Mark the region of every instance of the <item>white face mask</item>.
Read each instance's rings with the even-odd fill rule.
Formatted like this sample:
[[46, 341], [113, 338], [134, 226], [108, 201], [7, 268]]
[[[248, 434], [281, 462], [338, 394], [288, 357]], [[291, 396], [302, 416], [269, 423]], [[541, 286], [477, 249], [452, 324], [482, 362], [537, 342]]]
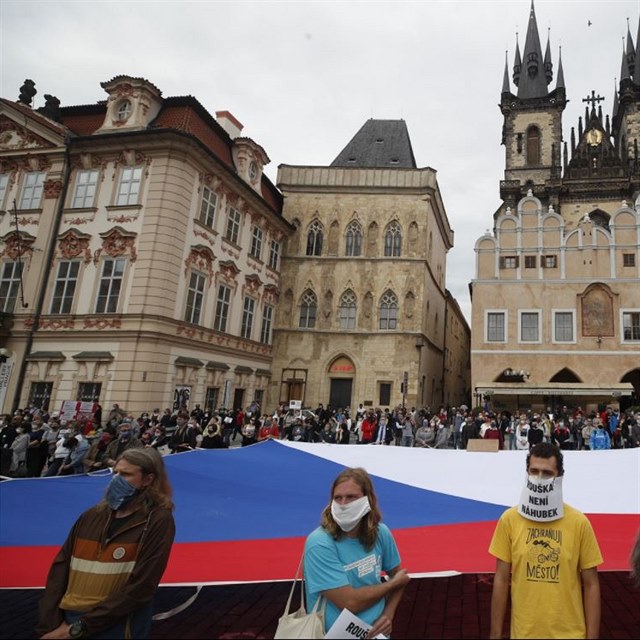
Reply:
[[518, 507], [518, 512], [527, 519], [539, 522], [551, 522], [563, 517], [562, 477], [548, 478], [543, 478], [527, 475]]
[[347, 504], [341, 505], [333, 500], [331, 506], [331, 512], [334, 520], [343, 531], [347, 533], [353, 530], [364, 516], [371, 511], [368, 497], [364, 496]]

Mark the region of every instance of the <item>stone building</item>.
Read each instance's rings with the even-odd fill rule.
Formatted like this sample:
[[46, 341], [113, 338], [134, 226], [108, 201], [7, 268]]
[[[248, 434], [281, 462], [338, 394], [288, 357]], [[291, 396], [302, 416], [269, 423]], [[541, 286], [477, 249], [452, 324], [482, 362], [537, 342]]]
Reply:
[[[614, 98], [612, 118], [604, 117], [595, 91], [585, 98], [586, 110], [576, 129], [572, 127], [569, 144], [562, 137], [562, 114], [567, 102], [562, 62], [559, 58], [555, 79], [549, 41], [543, 57], [533, 4], [522, 57], [517, 44], [512, 85], [506, 62], [500, 105], [504, 117], [505, 175], [500, 184], [501, 203], [493, 218], [493, 230], [476, 241], [476, 274], [472, 284], [472, 383], [476, 404], [489, 400], [495, 409], [537, 408], [579, 405], [593, 409], [599, 404], [637, 404], [640, 396], [640, 167], [638, 148], [640, 133], [640, 43], [627, 34], [619, 86]], [[598, 54], [592, 47], [584, 56]], [[599, 79], [608, 87], [609, 79]]]
[[[404, 120], [368, 120], [330, 166], [279, 166], [277, 183], [284, 196], [283, 216], [296, 228], [287, 243], [282, 263], [282, 293], [275, 324], [271, 398], [275, 402], [298, 400], [310, 406], [328, 402], [334, 407], [366, 405], [390, 407], [402, 404], [437, 407], [448, 402], [455, 405], [467, 400], [469, 389], [468, 347], [470, 335], [463, 316], [445, 288], [446, 258], [454, 240], [433, 169], [417, 167]], [[458, 338], [447, 343], [448, 326], [455, 326]], [[449, 377], [445, 373], [447, 347], [450, 360]]]
[[114, 402], [133, 412], [186, 403], [212, 407], [245, 405], [255, 399], [263, 401], [270, 381], [273, 324], [278, 297], [282, 245], [292, 228], [281, 216], [282, 196], [262, 171], [269, 158], [260, 145], [241, 134], [242, 125], [228, 112], [218, 112], [214, 119], [194, 97], [163, 97], [161, 91], [146, 79], [120, 76], [102, 84], [107, 99], [91, 105], [60, 107], [57, 98], [48, 95], [46, 106], [38, 111], [30, 106], [36, 87], [28, 80], [17, 102], [0, 100], [0, 342], [5, 349], [0, 378], [0, 412], [31, 403], [56, 407], [64, 400], [98, 401], [107, 408]]

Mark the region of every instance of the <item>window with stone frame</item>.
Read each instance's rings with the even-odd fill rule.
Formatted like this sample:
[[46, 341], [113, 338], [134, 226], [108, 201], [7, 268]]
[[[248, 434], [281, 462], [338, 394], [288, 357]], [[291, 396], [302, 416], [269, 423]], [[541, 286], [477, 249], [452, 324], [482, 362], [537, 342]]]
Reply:
[[213, 190], [206, 186], [203, 186], [203, 193], [200, 207], [199, 222], [212, 229], [214, 227], [218, 196]]
[[86, 402], [99, 402], [100, 400], [101, 390], [102, 384], [97, 382], [80, 382], [78, 385], [77, 398], [76, 396], [77, 401]]
[[132, 167], [123, 167], [119, 179], [115, 204], [118, 206], [123, 206], [138, 205], [142, 179], [142, 167], [138, 166]]
[[506, 313], [503, 311], [492, 311], [486, 313], [486, 342], [498, 342], [502, 343], [506, 341]]
[[520, 324], [519, 322], [520, 333], [519, 338], [521, 342], [540, 342], [540, 313], [537, 311], [520, 311]]
[[17, 298], [20, 290], [21, 276], [23, 272], [23, 263], [16, 261], [6, 261], [2, 263], [2, 269], [0, 273], [0, 311], [6, 313], [11, 313], [14, 311]]
[[393, 330], [397, 329], [398, 309], [398, 297], [391, 291], [386, 291], [380, 300], [379, 313], [379, 326], [380, 330]]
[[323, 238], [323, 228], [319, 221], [315, 220], [311, 224], [308, 231], [306, 253], [307, 256], [319, 256], [322, 254]]
[[259, 260], [261, 259], [261, 255], [263, 240], [263, 231], [259, 226], [255, 225], [252, 228], [251, 240], [250, 255], [255, 258]]
[[624, 254], [623, 255], [623, 266], [626, 267], [635, 267], [636, 263], [635, 257], [636, 258], [635, 254], [631, 253], [626, 253]]
[[233, 244], [237, 245], [239, 239], [240, 229], [242, 217], [240, 211], [230, 206], [229, 208], [225, 233], [225, 238]]
[[538, 166], [541, 162], [540, 145], [541, 137], [539, 127], [531, 125], [527, 130], [527, 146], [526, 150], [527, 156], [527, 166]]
[[218, 289], [218, 293], [216, 303], [216, 313], [214, 321], [214, 329], [221, 332], [226, 332], [231, 298], [231, 288], [221, 284]]
[[274, 270], [278, 270], [280, 261], [280, 256], [281, 246], [279, 242], [275, 240], [272, 240], [270, 246], [269, 267]]
[[260, 342], [264, 344], [271, 344], [271, 335], [273, 312], [273, 307], [269, 305], [265, 305], [263, 309]]
[[126, 258], [108, 258], [103, 261], [102, 269], [95, 309], [95, 313], [117, 313], [118, 307], [119, 297], [122, 285], [126, 263]]
[[61, 260], [59, 263], [51, 301], [50, 314], [69, 314], [71, 311], [77, 283], [80, 265], [80, 261], [76, 260]]
[[251, 339], [255, 307], [255, 299], [251, 297], [247, 296], [244, 298], [241, 328], [241, 337], [247, 339]]
[[622, 315], [623, 331], [623, 342], [635, 342], [640, 341], [640, 310], [632, 310], [628, 311], [623, 311]]
[[50, 409], [50, 404], [53, 386], [53, 382], [45, 381], [39, 381], [37, 382], [32, 382], [30, 386], [28, 404], [42, 410], [43, 409]]
[[9, 182], [9, 174], [0, 174], [0, 210], [4, 208], [4, 202], [8, 188]]
[[355, 293], [348, 289], [341, 297], [339, 307], [339, 326], [341, 330], [353, 330], [356, 326], [356, 320], [357, 306]]
[[315, 328], [317, 309], [317, 296], [310, 290], [306, 290], [303, 294], [301, 301], [299, 321], [299, 328]]
[[401, 255], [402, 239], [402, 235], [401, 228], [398, 222], [394, 221], [389, 224], [385, 230], [384, 237], [384, 257], [398, 257]]
[[554, 342], [566, 342], [571, 343], [575, 341], [574, 321], [575, 316], [573, 311], [555, 311], [553, 315], [554, 327]]
[[99, 170], [90, 169], [88, 170], [81, 170], [77, 172], [73, 197], [72, 202], [72, 208], [90, 208], [94, 206], [99, 176]]
[[218, 409], [219, 387], [207, 387], [206, 391], [205, 400], [205, 410], [211, 414]]
[[186, 303], [185, 314], [184, 321], [194, 324], [200, 324], [206, 281], [206, 276], [196, 271], [191, 271]]
[[22, 188], [22, 193], [20, 201], [19, 209], [36, 209], [40, 208], [46, 172], [25, 172]]
[[345, 255], [354, 257], [361, 256], [362, 242], [362, 231], [361, 226], [355, 219], [347, 227], [345, 239]]

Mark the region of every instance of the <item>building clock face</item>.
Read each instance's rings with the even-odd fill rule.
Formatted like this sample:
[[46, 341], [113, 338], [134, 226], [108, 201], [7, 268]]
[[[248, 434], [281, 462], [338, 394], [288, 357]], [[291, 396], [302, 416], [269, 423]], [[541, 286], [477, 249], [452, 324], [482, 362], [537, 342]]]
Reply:
[[587, 142], [592, 146], [596, 146], [600, 144], [602, 140], [602, 132], [599, 130], [594, 128], [587, 131]]

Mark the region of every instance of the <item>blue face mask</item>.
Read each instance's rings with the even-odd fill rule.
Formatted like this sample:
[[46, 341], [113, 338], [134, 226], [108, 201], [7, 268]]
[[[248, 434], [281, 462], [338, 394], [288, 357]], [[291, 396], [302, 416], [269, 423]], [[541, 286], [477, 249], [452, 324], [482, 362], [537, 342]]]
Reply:
[[107, 502], [112, 510], [117, 510], [127, 505], [137, 494], [139, 490], [131, 485], [128, 481], [118, 474], [116, 474], [111, 480], [105, 496]]

